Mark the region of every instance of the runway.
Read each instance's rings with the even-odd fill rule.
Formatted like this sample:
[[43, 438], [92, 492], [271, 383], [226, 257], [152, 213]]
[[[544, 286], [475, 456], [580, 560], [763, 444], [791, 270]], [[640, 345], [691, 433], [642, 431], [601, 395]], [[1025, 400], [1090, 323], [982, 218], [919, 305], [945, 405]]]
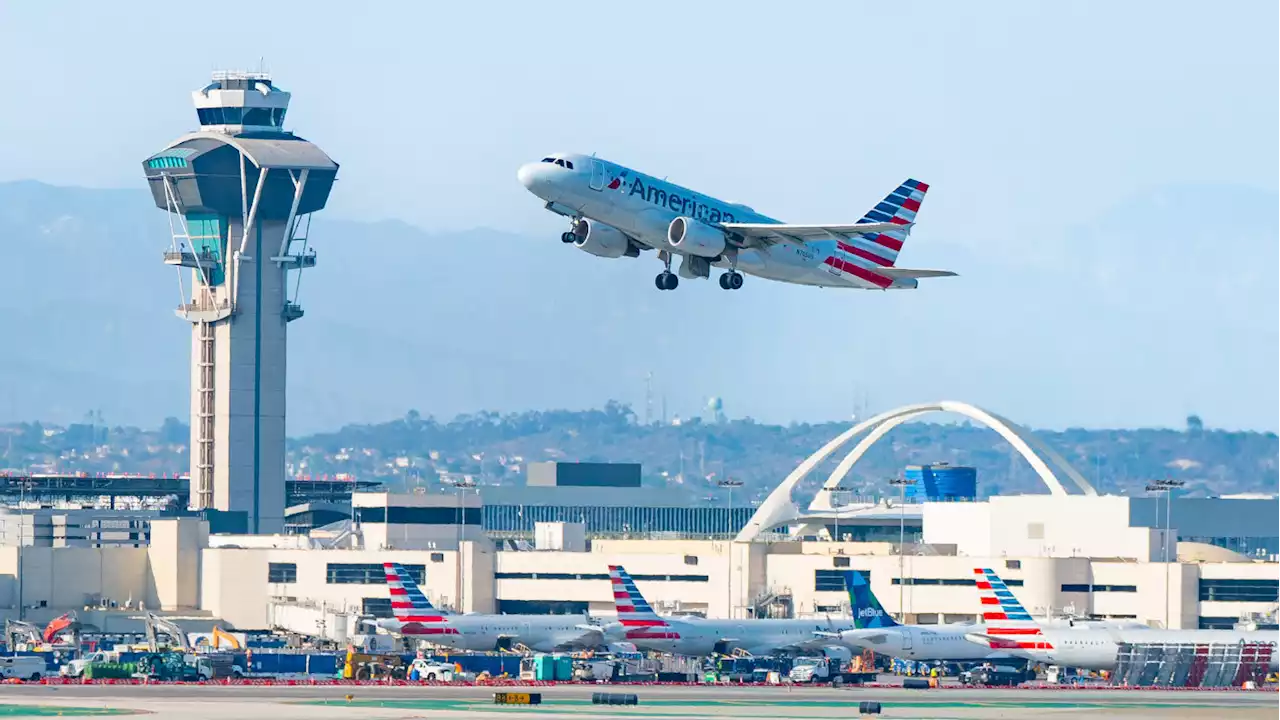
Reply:
[[[147, 714], [158, 720], [253, 720], [316, 720], [356, 718], [510, 718], [514, 714], [550, 719], [638, 718], [672, 720], [701, 720], [709, 718], [759, 718], [809, 720], [857, 717], [859, 701], [881, 702], [882, 717], [930, 719], [1123, 717], [1130, 720], [1240, 718], [1276, 718], [1276, 692], [1207, 692], [1098, 690], [968, 689], [904, 690], [900, 688], [677, 687], [665, 686], [574, 686], [515, 688], [425, 686], [411, 687], [332, 686], [316, 687], [191, 686], [169, 685], [141, 686], [6, 686], [0, 706], [0, 718], [34, 716], [77, 718]], [[542, 706], [494, 706], [494, 691], [542, 692]], [[640, 704], [629, 708], [591, 705], [592, 692], [636, 693]]]

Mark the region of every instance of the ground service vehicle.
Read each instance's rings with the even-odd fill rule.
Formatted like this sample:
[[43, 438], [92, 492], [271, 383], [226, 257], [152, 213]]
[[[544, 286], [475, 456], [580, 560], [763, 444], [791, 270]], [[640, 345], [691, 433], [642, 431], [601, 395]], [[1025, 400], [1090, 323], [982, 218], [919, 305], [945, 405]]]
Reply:
[[7, 657], [0, 657], [0, 678], [9, 679], [17, 679], [37, 681], [45, 674], [47, 667], [43, 658], [35, 656], [11, 656]]
[[832, 658], [813, 656], [796, 658], [789, 674], [790, 681], [798, 683], [829, 683], [833, 685], [858, 684], [876, 681], [877, 673], [872, 669], [868, 671], [859, 667], [855, 668], [856, 662], [844, 667]]

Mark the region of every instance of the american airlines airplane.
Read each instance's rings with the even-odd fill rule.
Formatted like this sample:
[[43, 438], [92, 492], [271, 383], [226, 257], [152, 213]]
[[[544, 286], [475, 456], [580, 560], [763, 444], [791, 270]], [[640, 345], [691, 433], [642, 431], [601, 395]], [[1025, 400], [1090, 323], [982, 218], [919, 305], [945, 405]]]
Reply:
[[625, 632], [622, 639], [641, 648], [689, 656], [705, 656], [715, 653], [726, 654], [738, 648], [754, 655], [767, 655], [783, 652], [819, 651], [847, 659], [851, 654], [832, 636], [853, 626], [852, 621], [845, 619], [825, 622], [797, 619], [763, 619], [715, 620], [696, 618], [664, 618], [655, 613], [624, 568], [611, 565], [609, 570], [619, 623]]
[[[526, 189], [545, 202], [545, 209], [569, 219], [569, 227], [560, 240], [601, 258], [637, 257], [641, 251], [655, 249], [666, 268], [654, 280], [659, 290], [675, 290], [680, 278], [709, 278], [711, 266], [727, 270], [719, 278], [720, 287], [734, 291], [743, 285], [743, 273], [783, 282], [824, 287], [867, 289], [915, 289], [919, 278], [954, 276], [955, 272], [897, 268], [896, 260], [910, 232], [929, 185], [909, 178], [857, 221], [828, 224], [787, 224], [763, 215], [745, 205], [722, 201], [593, 156], [562, 152], [520, 167], [516, 176]], [[675, 255], [683, 258], [677, 275], [670, 270]]]
[[844, 576], [856, 627], [839, 633], [835, 638], [850, 647], [859, 650], [868, 649], [878, 653], [911, 660], [946, 661], [978, 661], [1011, 658], [1009, 652], [977, 644], [966, 639], [968, 633], [982, 631], [983, 625], [962, 624], [950, 625], [904, 625], [897, 622], [885, 612], [864, 576], [859, 571], [847, 571]]
[[984, 647], [1008, 652], [1035, 662], [1093, 670], [1113, 670], [1117, 666], [1120, 644], [1238, 645], [1245, 643], [1257, 643], [1270, 654], [1269, 670], [1277, 670], [1276, 649], [1280, 634], [1274, 631], [1200, 630], [1176, 630], [1112, 627], [1077, 629], [1045, 628], [1035, 621], [995, 572], [988, 568], [974, 568], [976, 583], [984, 609], [985, 628], [966, 634], [967, 639]]
[[[492, 651], [510, 648], [515, 641], [542, 653], [574, 648], [594, 648], [607, 643], [611, 628], [594, 624], [587, 615], [536, 615], [446, 614], [434, 607], [405, 568], [397, 563], [383, 563], [395, 619], [378, 619], [375, 626], [392, 634], [424, 640], [436, 645], [471, 651]], [[612, 630], [621, 636], [621, 626], [615, 625]]]

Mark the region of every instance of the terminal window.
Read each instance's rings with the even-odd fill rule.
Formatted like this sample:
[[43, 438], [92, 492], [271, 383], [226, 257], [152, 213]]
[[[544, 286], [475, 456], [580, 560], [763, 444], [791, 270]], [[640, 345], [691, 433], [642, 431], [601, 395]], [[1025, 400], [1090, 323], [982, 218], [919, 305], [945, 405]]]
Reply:
[[[814, 590], [817, 592], [845, 592], [846, 588], [844, 580], [844, 574], [849, 571], [843, 570], [816, 569], [814, 577], [815, 581]], [[869, 584], [872, 574], [868, 571], [860, 571]]]
[[393, 612], [390, 598], [376, 598], [366, 597], [362, 599], [362, 614], [376, 618], [389, 618], [393, 617]]
[[268, 572], [268, 583], [296, 583], [297, 579], [297, 569], [295, 563], [269, 563]]
[[848, 557], [840, 557], [838, 556], [833, 558], [833, 566], [839, 568], [847, 568], [851, 566], [851, 559]]
[[[326, 584], [386, 584], [386, 577], [383, 565], [379, 563], [360, 564], [354, 563], [328, 563], [326, 567]], [[425, 583], [425, 565], [403, 565], [417, 583], [421, 584]]]
[[1280, 600], [1280, 581], [1273, 579], [1201, 579], [1199, 583], [1199, 601], [1265, 602], [1274, 603]]

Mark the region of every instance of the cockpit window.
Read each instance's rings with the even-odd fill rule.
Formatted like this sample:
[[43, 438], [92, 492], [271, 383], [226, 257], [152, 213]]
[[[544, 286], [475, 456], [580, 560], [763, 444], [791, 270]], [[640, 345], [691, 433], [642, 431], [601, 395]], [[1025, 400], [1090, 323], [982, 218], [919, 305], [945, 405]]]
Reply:
[[546, 157], [539, 162], [553, 164], [572, 170], [574, 169], [573, 162], [559, 158]]
[[561, 159], [557, 158], [553, 163], [559, 166], [564, 167], [564, 163], [563, 159]]
[[545, 157], [539, 162], [546, 163], [554, 163], [555, 159], [550, 157]]
[[564, 166], [568, 169], [573, 170], [574, 168], [573, 164], [571, 161], [565, 160], [564, 162]]

